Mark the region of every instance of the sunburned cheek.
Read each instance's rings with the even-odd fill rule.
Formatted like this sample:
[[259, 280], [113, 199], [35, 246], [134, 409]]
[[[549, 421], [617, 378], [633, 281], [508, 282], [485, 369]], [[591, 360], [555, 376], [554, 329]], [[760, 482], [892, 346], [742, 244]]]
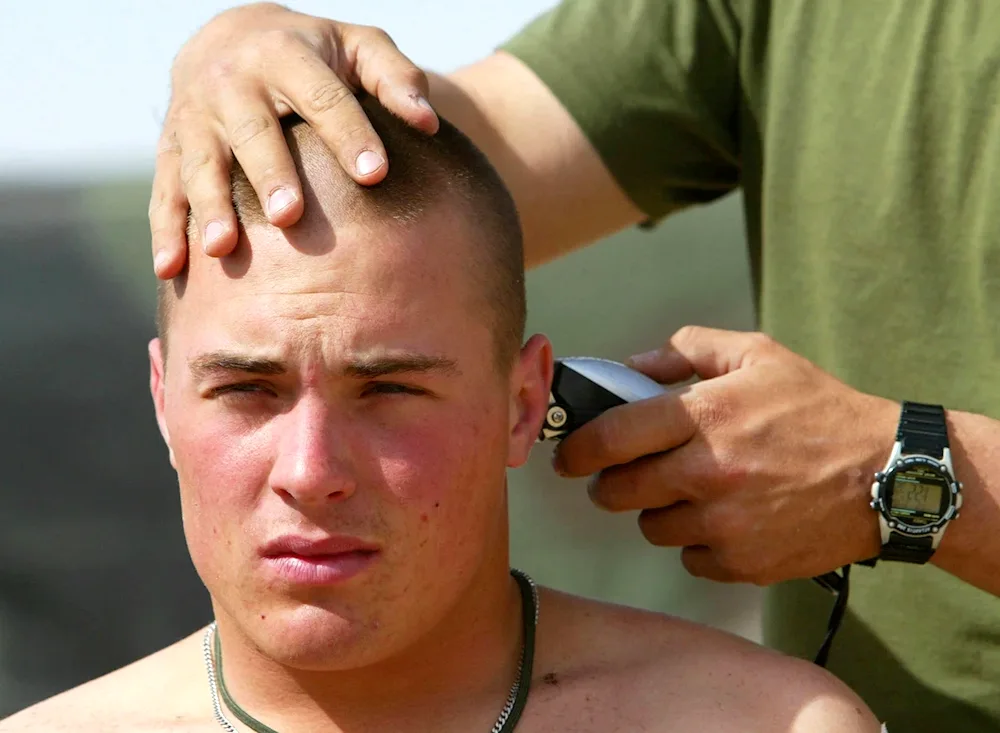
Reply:
[[267, 435], [262, 431], [235, 430], [219, 421], [201, 420], [189, 424], [171, 433], [174, 451], [177, 461], [182, 493], [202, 508], [208, 510], [225, 507], [228, 513], [241, 504], [251, 506], [257, 499], [255, 489], [266, 476], [268, 469]]
[[451, 425], [433, 429], [412, 430], [394, 434], [384, 450], [378, 450], [374, 453], [383, 480], [399, 502], [421, 507], [423, 519], [469, 490], [473, 486], [485, 481], [494, 464], [500, 465], [494, 458], [495, 448], [482, 440], [479, 426], [471, 425], [464, 431], [451, 430]]
[[485, 440], [483, 432], [471, 424], [462, 436], [446, 431], [442, 434], [422, 430], [404, 438], [395, 436], [393, 450], [382, 452], [377, 459], [382, 480], [392, 495], [392, 499], [407, 517], [408, 531], [414, 550], [424, 556], [425, 561], [458, 571], [459, 557], [481, 557], [483, 543], [489, 543], [494, 535], [499, 517], [504, 515], [503, 493], [505, 466], [501, 442], [497, 436]]
[[213, 593], [236, 582], [233, 569], [239, 566], [244, 549], [240, 541], [260, 499], [259, 487], [266, 476], [266, 447], [246, 435], [236, 436], [205, 421], [186, 431], [171, 433], [183, 438], [174, 442], [180, 485], [184, 530], [193, 563], [205, 583]]

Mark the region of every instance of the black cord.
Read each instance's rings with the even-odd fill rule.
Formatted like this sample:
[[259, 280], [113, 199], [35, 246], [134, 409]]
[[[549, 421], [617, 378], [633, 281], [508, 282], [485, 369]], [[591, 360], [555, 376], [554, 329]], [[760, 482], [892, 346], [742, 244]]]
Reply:
[[820, 585], [834, 593], [836, 598], [828, 623], [826, 636], [814, 660], [815, 664], [825, 667], [828, 660], [829, 652], [834, 638], [839, 628], [846, 610], [849, 596], [849, 581], [851, 566], [847, 565], [842, 568], [842, 576], [834, 571], [813, 579]]

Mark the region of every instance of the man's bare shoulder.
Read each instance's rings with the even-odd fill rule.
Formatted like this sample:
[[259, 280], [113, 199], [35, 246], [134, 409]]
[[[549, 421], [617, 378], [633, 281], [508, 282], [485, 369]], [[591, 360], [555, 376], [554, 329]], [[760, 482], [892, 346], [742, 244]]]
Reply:
[[107, 733], [149, 731], [196, 731], [205, 728], [211, 714], [204, 669], [200, 664], [202, 632], [198, 632], [143, 659], [36, 704], [0, 722], [0, 733]]
[[784, 656], [740, 637], [670, 616], [589, 600], [545, 590], [542, 599], [532, 697], [547, 702], [552, 726], [573, 720], [580, 731], [582, 721], [594, 721], [594, 728], [612, 729], [628, 721], [636, 729], [662, 733], [697, 730], [784, 733], [879, 733], [881, 727], [858, 696], [830, 673], [809, 662]]

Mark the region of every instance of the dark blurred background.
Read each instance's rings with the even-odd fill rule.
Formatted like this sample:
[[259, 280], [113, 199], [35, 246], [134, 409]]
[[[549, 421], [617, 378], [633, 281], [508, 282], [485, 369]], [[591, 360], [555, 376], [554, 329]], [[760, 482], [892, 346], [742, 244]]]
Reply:
[[[226, 4], [182, 1], [140, 15], [133, 4], [109, 3], [58, 11], [19, 6], [0, 30], [1, 98], [35, 114], [8, 115], [0, 149], [0, 633], [0, 717], [135, 660], [189, 634], [209, 620], [207, 597], [189, 562], [179, 520], [176, 481], [157, 430], [148, 390], [147, 342], [153, 335], [154, 281], [151, 270], [146, 212], [155, 140], [170, 59], [186, 36]], [[738, 196], [676, 217], [654, 231], [629, 231], [529, 274], [529, 330], [548, 333], [559, 355], [585, 354], [620, 359], [657, 345], [686, 322], [747, 330], [754, 324]], [[550, 446], [539, 446], [526, 468], [511, 473], [513, 562], [547, 585], [582, 594], [671, 612], [757, 639], [760, 601], [757, 589], [698, 581], [684, 573], [675, 551], [652, 548], [638, 534], [634, 515], [608, 515], [591, 507], [582, 481], [559, 480], [549, 467]], [[405, 21], [402, 2], [373, 0], [357, 11], [337, 6], [340, 19], [385, 26], [418, 63], [445, 69], [479, 57], [551, 1], [517, 0], [500, 20], [486, 18], [492, 36], [468, 34], [441, 58], [423, 30]], [[445, 0], [421, 5], [438, 33], [480, 26], [487, 11]], [[25, 45], [22, 22], [53, 23], [82, 42], [72, 51]], [[141, 110], [145, 126], [128, 121], [139, 99], [106, 90], [140, 72], [151, 75], [158, 106]], [[103, 114], [107, 125], [139, 125], [142, 133], [120, 143], [86, 136], [81, 120]], [[82, 90], [66, 82], [69, 64], [85, 65], [93, 86]], [[290, 3], [307, 12], [334, 12], [325, 3]], [[84, 20], [108, 31], [99, 40], [81, 31]], [[139, 62], [151, 48], [157, 51], [144, 72]], [[155, 13], [181, 13], [172, 26]], [[49, 156], [40, 164], [28, 155], [36, 149]], [[63, 161], [75, 157], [73, 172], [63, 174]], [[124, 110], [108, 117], [112, 103]], [[109, 43], [119, 62], [109, 62]], [[69, 114], [67, 129], [57, 126]]]

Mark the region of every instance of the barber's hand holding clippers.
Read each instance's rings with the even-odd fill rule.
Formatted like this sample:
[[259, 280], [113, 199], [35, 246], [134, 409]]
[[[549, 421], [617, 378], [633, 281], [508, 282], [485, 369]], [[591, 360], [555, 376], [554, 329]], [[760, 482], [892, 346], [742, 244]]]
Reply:
[[720, 581], [766, 585], [790, 579], [815, 577], [879, 554], [880, 542], [878, 518], [869, 506], [872, 476], [884, 466], [899, 415], [898, 403], [856, 391], [764, 335], [688, 327], [677, 332], [662, 348], [633, 358], [628, 365], [665, 386], [698, 377], [699, 381], [597, 412], [584, 424], [562, 437], [553, 461], [557, 471], [565, 477], [593, 476], [589, 491], [593, 503], [611, 512], [638, 511], [641, 532], [653, 545], [682, 547], [682, 564], [694, 575]]

